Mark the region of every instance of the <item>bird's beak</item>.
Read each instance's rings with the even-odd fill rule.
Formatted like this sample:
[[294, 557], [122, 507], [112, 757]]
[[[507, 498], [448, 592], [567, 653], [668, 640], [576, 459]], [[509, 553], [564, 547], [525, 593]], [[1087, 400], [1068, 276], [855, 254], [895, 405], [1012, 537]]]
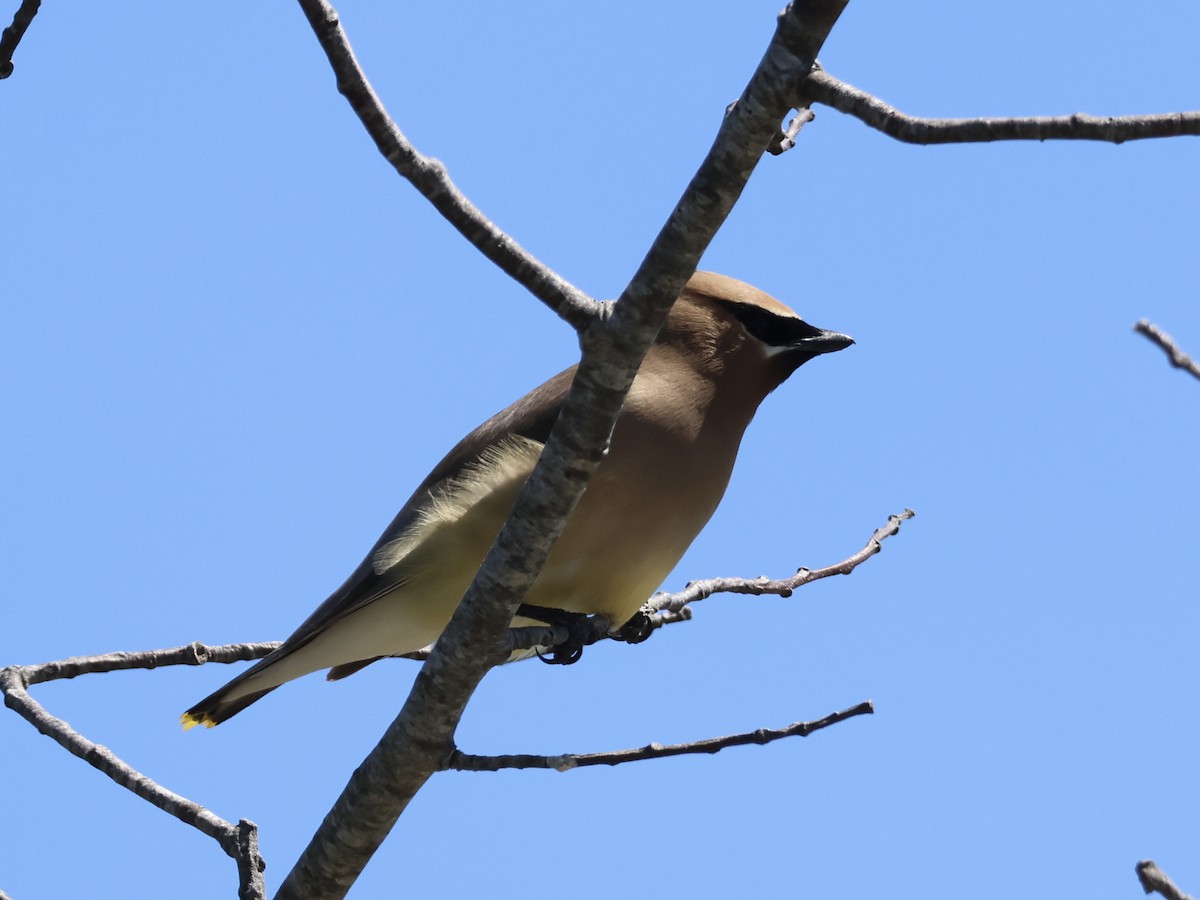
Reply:
[[855, 343], [853, 339], [847, 335], [837, 332], [815, 329], [815, 334], [797, 339], [792, 346], [797, 349], [802, 349], [814, 356], [839, 351]]

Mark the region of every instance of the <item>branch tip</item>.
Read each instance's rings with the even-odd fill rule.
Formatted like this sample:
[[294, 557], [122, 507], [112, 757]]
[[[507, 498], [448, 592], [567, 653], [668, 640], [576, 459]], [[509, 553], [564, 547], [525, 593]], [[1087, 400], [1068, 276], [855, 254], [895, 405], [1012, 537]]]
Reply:
[[1200, 380], [1200, 364], [1180, 348], [1173, 338], [1160, 328], [1147, 320], [1143, 318], [1132, 327], [1134, 331], [1141, 334], [1165, 352], [1172, 367], [1182, 369]]
[[[762, 578], [716, 578], [689, 582], [682, 591], [672, 594], [656, 594], [648, 604], [656, 615], [682, 610], [689, 604], [706, 598], [716, 593], [732, 593], [756, 595], [768, 594], [789, 597], [798, 587], [835, 575], [848, 575], [867, 559], [881, 551], [883, 540], [898, 533], [902, 522], [915, 516], [911, 509], [906, 508], [902, 513], [890, 515], [887, 524], [875, 530], [862, 549], [842, 562], [814, 570], [802, 566], [791, 578], [776, 580]], [[668, 622], [654, 619], [660, 625]]]
[[1135, 867], [1136, 874], [1145, 894], [1158, 893], [1167, 900], [1195, 900], [1192, 896], [1185, 893], [1163, 872], [1153, 860], [1146, 859], [1138, 862]]
[[13, 56], [17, 47], [30, 26], [40, 7], [40, 0], [23, 0], [14, 15], [12, 24], [4, 29], [0, 36], [0, 81], [7, 78], [14, 72]]

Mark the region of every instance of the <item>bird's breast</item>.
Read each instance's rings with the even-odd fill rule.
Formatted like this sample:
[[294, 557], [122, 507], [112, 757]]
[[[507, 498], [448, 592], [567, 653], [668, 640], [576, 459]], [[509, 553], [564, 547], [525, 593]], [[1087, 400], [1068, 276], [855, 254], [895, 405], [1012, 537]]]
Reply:
[[727, 486], [736, 453], [737, 440], [707, 440], [699, 422], [693, 427], [633, 415], [619, 419], [609, 452], [597, 470], [526, 601], [535, 605], [606, 615], [617, 624], [625, 622], [656, 591], [714, 512]]

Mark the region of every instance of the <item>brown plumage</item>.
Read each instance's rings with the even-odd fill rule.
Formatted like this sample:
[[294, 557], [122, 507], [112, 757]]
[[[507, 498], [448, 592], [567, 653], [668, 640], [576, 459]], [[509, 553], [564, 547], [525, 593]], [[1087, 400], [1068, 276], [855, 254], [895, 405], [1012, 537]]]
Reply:
[[[640, 368], [614, 429], [610, 447], [526, 600], [526, 604], [578, 613], [602, 613], [618, 624], [627, 621], [659, 586], [715, 510], [727, 486], [742, 436], [762, 399], [808, 359], [852, 344], [847, 336], [810, 327], [785, 305], [746, 283], [700, 271], [690, 279]], [[381, 657], [416, 651], [437, 639], [471, 581], [533, 467], [561, 407], [575, 371], [573, 367], [557, 375], [475, 429], [449, 452], [417, 489], [358, 568], [278, 649], [186, 712], [184, 726], [219, 724], [286, 681], [325, 667], [331, 679], [342, 677]]]

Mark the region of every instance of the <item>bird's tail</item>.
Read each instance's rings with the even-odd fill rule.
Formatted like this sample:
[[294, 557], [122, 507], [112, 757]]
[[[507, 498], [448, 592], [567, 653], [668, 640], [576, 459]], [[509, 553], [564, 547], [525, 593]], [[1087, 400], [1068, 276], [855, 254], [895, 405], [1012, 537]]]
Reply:
[[274, 685], [258, 691], [230, 696], [232, 690], [242, 681], [239, 677], [208, 696], [181, 715], [180, 721], [185, 731], [199, 724], [211, 728], [227, 720], [275, 689], [279, 685]]

